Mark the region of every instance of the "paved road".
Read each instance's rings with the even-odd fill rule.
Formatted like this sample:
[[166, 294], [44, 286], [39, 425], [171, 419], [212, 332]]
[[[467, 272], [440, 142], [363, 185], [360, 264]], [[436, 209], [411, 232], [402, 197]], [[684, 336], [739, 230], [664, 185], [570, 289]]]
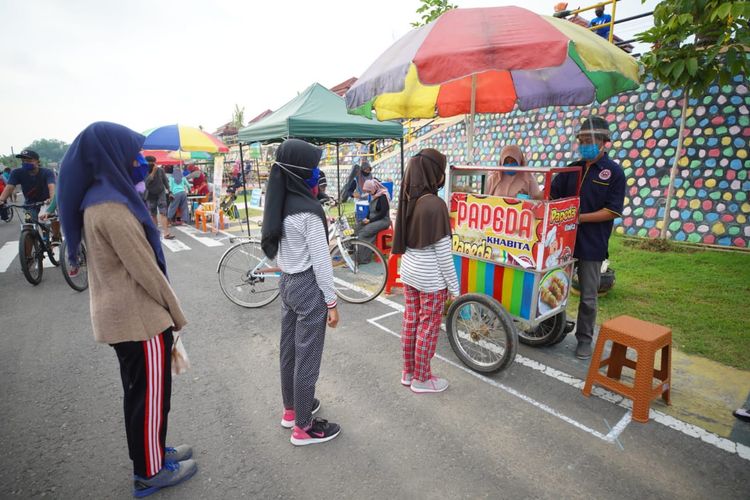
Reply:
[[[438, 395], [415, 395], [400, 385], [399, 340], [389, 332], [397, 332], [400, 319], [397, 302], [376, 302], [363, 306], [342, 305], [342, 326], [328, 333], [318, 394], [324, 405], [320, 415], [342, 424], [343, 434], [331, 443], [299, 449], [289, 444], [289, 432], [279, 427], [278, 337], [279, 303], [257, 310], [243, 310], [228, 302], [218, 289], [215, 266], [228, 241], [200, 241], [185, 233], [178, 233], [177, 252], [166, 250], [171, 279], [190, 320], [185, 339], [194, 367], [192, 371], [175, 379], [168, 442], [193, 444], [200, 471], [189, 483], [160, 494], [165, 498], [744, 498], [750, 490], [750, 458], [745, 447], [725, 452], [726, 442], [708, 443], [653, 421], [646, 425], [628, 422], [628, 410], [599, 397], [583, 398], [572, 374], [583, 374], [586, 367], [571, 356], [552, 358], [546, 351], [521, 348], [519, 361], [510, 370], [490, 378], [479, 377], [462, 367], [443, 337], [433, 369], [451, 381], [450, 390]], [[93, 343], [88, 313], [88, 295], [68, 289], [58, 269], [46, 269], [43, 283], [33, 288], [24, 281], [17, 259], [3, 263], [18, 234], [18, 226], [0, 225], [0, 375], [1, 427], [0, 497], [129, 498], [131, 471], [122, 427], [120, 381], [113, 349]], [[570, 342], [558, 349], [571, 350]]]

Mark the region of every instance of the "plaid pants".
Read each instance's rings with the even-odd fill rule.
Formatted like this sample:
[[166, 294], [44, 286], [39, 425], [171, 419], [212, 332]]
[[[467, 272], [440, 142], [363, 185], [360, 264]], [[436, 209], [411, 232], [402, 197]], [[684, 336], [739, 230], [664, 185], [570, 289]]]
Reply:
[[423, 382], [431, 378], [430, 361], [435, 353], [440, 330], [442, 312], [448, 293], [447, 289], [434, 292], [422, 292], [404, 283], [404, 294], [406, 303], [402, 326], [401, 341], [404, 359], [404, 371], [413, 374], [414, 379]]

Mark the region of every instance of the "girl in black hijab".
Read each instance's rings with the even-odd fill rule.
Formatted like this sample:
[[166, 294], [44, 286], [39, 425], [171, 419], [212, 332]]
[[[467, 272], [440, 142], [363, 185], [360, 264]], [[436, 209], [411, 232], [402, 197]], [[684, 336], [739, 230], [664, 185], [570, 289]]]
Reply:
[[338, 425], [313, 416], [320, 408], [320, 402], [314, 398], [316, 383], [319, 375], [326, 325], [335, 328], [339, 320], [333, 278], [332, 262], [329, 254], [326, 219], [320, 204], [313, 194], [313, 189], [317, 187], [321, 149], [298, 139], [287, 139], [279, 148], [269, 176], [263, 222], [261, 246], [267, 257], [276, 259], [282, 273], [280, 284], [282, 311], [280, 353], [281, 386], [284, 408], [281, 425], [292, 430], [291, 443], [299, 446], [329, 441], [341, 433]]
[[401, 334], [404, 362], [401, 383], [417, 393], [443, 392], [448, 386], [447, 380], [433, 376], [430, 367], [430, 360], [434, 355], [440, 328], [442, 311], [449, 292], [453, 296], [459, 295], [459, 287], [452, 256], [450, 222], [446, 203], [436, 194], [445, 183], [446, 157], [435, 149], [424, 149], [409, 160], [401, 188], [394, 235], [393, 254], [402, 254], [400, 273], [406, 302]]

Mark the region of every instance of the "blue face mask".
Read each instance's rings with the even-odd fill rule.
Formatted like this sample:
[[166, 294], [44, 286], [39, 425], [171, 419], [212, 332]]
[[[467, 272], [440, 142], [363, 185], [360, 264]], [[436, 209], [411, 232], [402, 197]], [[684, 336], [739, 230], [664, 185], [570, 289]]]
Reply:
[[581, 155], [583, 159], [588, 161], [593, 160], [598, 156], [600, 152], [598, 144], [583, 144], [579, 146], [579, 150]]
[[320, 177], [320, 169], [316, 166], [312, 171], [312, 177], [304, 180], [304, 181], [310, 189], [312, 189], [318, 186], [318, 182]]
[[[510, 162], [503, 165], [505, 167], [515, 167], [519, 166], [518, 163], [514, 162]], [[515, 171], [509, 172], [511, 171], [506, 171], [508, 172], [503, 172], [504, 175], [508, 175], [512, 176], [516, 175], [517, 172]]]
[[23, 170], [30, 171], [34, 169], [35, 168], [35, 164], [34, 163], [22, 162], [21, 166]]
[[141, 154], [137, 154], [136, 161], [138, 162], [138, 166], [130, 168], [129, 171], [130, 177], [134, 186], [144, 181], [149, 171], [149, 164]]

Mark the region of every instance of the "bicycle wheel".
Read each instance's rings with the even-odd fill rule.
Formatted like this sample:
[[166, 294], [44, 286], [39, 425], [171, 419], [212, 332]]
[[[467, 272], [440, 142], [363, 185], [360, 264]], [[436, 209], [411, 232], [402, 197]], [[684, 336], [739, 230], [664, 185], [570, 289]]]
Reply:
[[331, 250], [331, 255], [333, 266], [334, 283], [337, 296], [350, 303], [362, 304], [372, 300], [380, 294], [384, 288], [387, 280], [387, 264], [384, 256], [375, 246], [365, 241], [354, 238], [340, 242], [346, 254], [342, 255], [339, 245], [334, 246]]
[[43, 273], [43, 266], [44, 248], [40, 239], [37, 233], [34, 229], [23, 229], [19, 241], [19, 255], [22, 271], [27, 281], [33, 285], [38, 285], [41, 281]]
[[60, 266], [60, 260], [61, 260], [60, 256], [62, 255], [61, 250], [61, 245], [54, 245], [50, 243], [47, 243], [46, 248], [46, 253], [51, 263], [56, 267]]
[[60, 247], [60, 259], [62, 272], [65, 279], [69, 286], [75, 290], [81, 292], [88, 288], [88, 280], [86, 254], [84, 243], [81, 241], [78, 252], [78, 272], [73, 277], [70, 274], [71, 269], [66, 256], [67, 242], [65, 240]]
[[535, 327], [524, 330], [519, 330], [519, 341], [527, 345], [534, 346], [540, 346], [551, 345], [564, 339], [564, 335], [562, 335], [566, 325], [566, 321], [565, 310], [543, 321]]
[[222, 257], [218, 266], [219, 282], [221, 290], [229, 300], [240, 306], [250, 308], [257, 308], [269, 304], [279, 295], [279, 276], [275, 275], [270, 277], [257, 277], [252, 275], [254, 270], [263, 263], [258, 271], [275, 266], [275, 262], [266, 260], [258, 241], [246, 241], [229, 248]]
[[477, 294], [467, 294], [456, 299], [449, 309], [446, 321], [446, 327], [452, 349], [463, 363], [478, 372], [493, 373], [508, 367], [515, 358], [518, 345], [518, 334], [512, 318], [499, 302], [488, 296]]

